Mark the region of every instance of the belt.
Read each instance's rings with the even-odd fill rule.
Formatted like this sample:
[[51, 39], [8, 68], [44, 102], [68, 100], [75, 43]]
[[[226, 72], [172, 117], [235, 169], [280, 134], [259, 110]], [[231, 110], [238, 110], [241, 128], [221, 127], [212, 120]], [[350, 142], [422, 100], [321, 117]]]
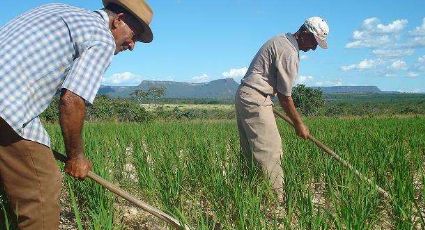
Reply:
[[255, 90], [256, 91], [260, 94], [265, 97], [269, 96], [272, 97], [272, 96], [271, 94], [267, 94], [249, 85], [245, 83], [241, 83], [242, 86], [245, 86]]

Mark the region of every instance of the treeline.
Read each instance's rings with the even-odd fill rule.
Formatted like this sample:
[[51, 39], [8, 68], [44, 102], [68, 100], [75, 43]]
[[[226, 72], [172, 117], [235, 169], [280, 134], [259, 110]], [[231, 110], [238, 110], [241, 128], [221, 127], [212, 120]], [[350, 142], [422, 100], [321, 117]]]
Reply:
[[[93, 105], [87, 108], [86, 120], [91, 121], [139, 122], [148, 122], [153, 120], [208, 119], [233, 119], [235, 116], [235, 112], [229, 101], [222, 102], [215, 99], [166, 99], [157, 97], [153, 99], [137, 97], [135, 96], [129, 99], [116, 99], [105, 96], [98, 96], [95, 100]], [[324, 95], [320, 90], [298, 85], [293, 90], [293, 99], [299, 111], [305, 116], [361, 116], [404, 115], [425, 115], [425, 94], [338, 94]], [[41, 115], [42, 119], [48, 122], [57, 122], [59, 118], [58, 105], [59, 100], [57, 96], [46, 111]], [[154, 104], [153, 108], [148, 110], [140, 104], [144, 104], [148, 101]], [[201, 104], [208, 105], [204, 107], [192, 106], [180, 106], [187, 104], [196, 105]], [[228, 106], [224, 108], [220, 106], [213, 107], [218, 104], [227, 104]], [[275, 98], [275, 107], [279, 107], [278, 102]]]
[[[166, 107], [160, 102], [156, 102], [154, 109], [148, 110], [143, 107], [138, 100], [132, 99], [120, 99], [110, 98], [106, 96], [97, 96], [92, 106], [87, 106], [86, 117], [86, 121], [96, 121], [131, 122], [148, 122], [154, 120], [167, 120], [174, 119], [172, 120], [189, 119], [231, 119], [235, 117], [234, 110], [210, 109], [194, 108], [184, 109], [180, 108], [181, 102], [180, 102], [171, 108]], [[57, 122], [59, 119], [59, 97], [55, 97], [53, 101], [47, 109], [41, 115], [42, 120], [49, 122]], [[215, 102], [209, 104], [216, 104]]]
[[321, 110], [320, 114], [323, 116], [367, 116], [390, 115], [425, 115], [425, 94], [393, 93], [395, 94], [334, 94], [326, 95], [325, 99], [326, 103], [324, 107]]
[[[153, 119], [152, 114], [133, 100], [121, 99], [115, 99], [109, 98], [105, 96], [98, 96], [95, 100], [92, 106], [87, 106], [86, 116], [86, 120], [91, 121], [106, 121], [129, 122], [145, 122], [149, 121]], [[55, 122], [59, 120], [59, 98], [60, 97], [56, 96], [53, 101], [46, 110], [46, 111], [41, 114], [42, 119], [48, 122]]]

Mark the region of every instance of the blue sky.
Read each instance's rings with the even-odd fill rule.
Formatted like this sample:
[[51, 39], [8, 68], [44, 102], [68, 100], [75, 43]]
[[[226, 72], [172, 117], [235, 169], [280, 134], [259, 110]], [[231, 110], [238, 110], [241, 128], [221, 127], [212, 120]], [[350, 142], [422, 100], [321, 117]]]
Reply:
[[[103, 85], [137, 85], [143, 80], [168, 80], [192, 82], [201, 82], [228, 77], [234, 78], [239, 81], [256, 52], [265, 41], [277, 34], [296, 31], [306, 18], [313, 16], [321, 16], [327, 20], [330, 28], [330, 33], [328, 41], [329, 49], [325, 50], [319, 48], [306, 53], [300, 51], [301, 60], [298, 82], [311, 86], [364, 85], [374, 85], [383, 90], [391, 90], [407, 92], [425, 92], [425, 1], [378, 0], [372, 1], [359, 0], [355, 1], [330, 1], [236, 0], [218, 0], [214, 1], [194, 0], [150, 0], [149, 3], [155, 12], [152, 27], [154, 34], [154, 42], [149, 44], [138, 43], [135, 50], [117, 55], [105, 75]], [[61, 2], [93, 10], [100, 9], [102, 5], [100, 0], [61, 0], [57, 1], [45, 0], [3, 0], [0, 16], [0, 26], [4, 25], [7, 21], [33, 7], [49, 2]]]

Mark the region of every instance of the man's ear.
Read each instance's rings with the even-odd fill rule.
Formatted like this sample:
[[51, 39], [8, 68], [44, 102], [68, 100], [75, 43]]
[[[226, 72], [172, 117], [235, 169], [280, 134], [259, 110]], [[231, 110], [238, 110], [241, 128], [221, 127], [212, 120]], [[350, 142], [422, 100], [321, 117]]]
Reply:
[[121, 24], [125, 22], [123, 21], [124, 17], [124, 13], [120, 13], [116, 15], [113, 20], [112, 23], [113, 28], [117, 28], [117, 27], [121, 26]]

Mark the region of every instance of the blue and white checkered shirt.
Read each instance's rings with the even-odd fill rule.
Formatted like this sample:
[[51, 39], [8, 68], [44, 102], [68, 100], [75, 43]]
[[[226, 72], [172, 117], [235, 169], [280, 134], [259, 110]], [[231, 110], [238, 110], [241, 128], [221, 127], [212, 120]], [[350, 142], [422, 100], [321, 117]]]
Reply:
[[106, 13], [101, 10], [93, 12], [62, 4], [47, 4], [34, 9], [16, 18], [0, 29], [0, 115], [22, 138], [50, 146], [50, 139], [40, 121], [39, 116], [48, 106], [54, 96], [60, 89], [65, 88], [80, 96], [88, 103], [92, 103], [100, 86], [102, 77], [109, 65], [115, 52], [115, 43], [114, 38], [109, 28], [109, 19]]

